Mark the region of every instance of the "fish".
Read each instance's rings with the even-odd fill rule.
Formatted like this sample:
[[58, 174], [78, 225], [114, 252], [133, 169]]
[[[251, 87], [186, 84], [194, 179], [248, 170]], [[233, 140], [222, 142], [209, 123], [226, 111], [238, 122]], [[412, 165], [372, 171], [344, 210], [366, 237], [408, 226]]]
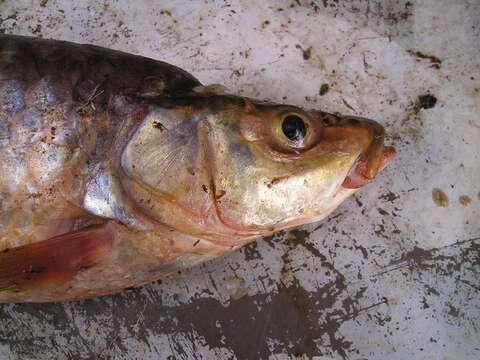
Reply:
[[280, 230], [318, 221], [326, 217], [349, 196], [372, 181], [393, 158], [396, 150], [385, 145], [385, 129], [375, 121], [233, 95], [219, 85], [205, 85], [184, 70], [161, 61], [86, 44], [0, 34], [0, 242], [0, 303], [73, 301], [116, 293], [154, 281], [161, 277], [232, 252], [251, 242]]

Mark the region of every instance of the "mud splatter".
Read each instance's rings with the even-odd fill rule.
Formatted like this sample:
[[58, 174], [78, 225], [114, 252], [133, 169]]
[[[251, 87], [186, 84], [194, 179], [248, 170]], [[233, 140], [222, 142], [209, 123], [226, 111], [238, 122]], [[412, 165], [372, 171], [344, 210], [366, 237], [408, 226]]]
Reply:
[[440, 207], [447, 207], [449, 203], [449, 201], [448, 197], [444, 191], [442, 189], [438, 188], [434, 188], [432, 191], [432, 198], [435, 204]]
[[[476, 237], [467, 239], [443, 247], [430, 249], [425, 249], [415, 245], [413, 249], [403, 254], [399, 259], [391, 261], [387, 267], [391, 271], [403, 267], [407, 267], [413, 270], [424, 270], [429, 269], [435, 271], [437, 275], [450, 276], [455, 272], [459, 273], [464, 267], [468, 267], [472, 265], [476, 266], [480, 265], [480, 244], [478, 243], [480, 237]], [[458, 278], [456, 280], [462, 280]]]

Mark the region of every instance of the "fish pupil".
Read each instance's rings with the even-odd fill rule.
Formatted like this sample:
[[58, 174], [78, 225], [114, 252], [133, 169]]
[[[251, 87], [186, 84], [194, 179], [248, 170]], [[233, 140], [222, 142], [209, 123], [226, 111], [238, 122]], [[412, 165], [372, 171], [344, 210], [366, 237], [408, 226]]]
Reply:
[[294, 141], [298, 141], [303, 140], [306, 134], [306, 127], [304, 122], [300, 116], [294, 115], [290, 115], [285, 117], [282, 124], [282, 130], [284, 134], [289, 140]]

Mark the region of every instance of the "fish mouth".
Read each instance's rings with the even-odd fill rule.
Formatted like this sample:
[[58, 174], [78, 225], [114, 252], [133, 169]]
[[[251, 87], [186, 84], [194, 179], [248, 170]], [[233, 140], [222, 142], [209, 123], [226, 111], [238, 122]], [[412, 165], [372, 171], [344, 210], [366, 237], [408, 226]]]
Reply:
[[364, 186], [372, 181], [380, 171], [384, 169], [395, 156], [395, 149], [392, 147], [387, 147], [384, 145], [385, 131], [383, 127], [378, 123], [374, 121], [365, 119], [361, 119], [361, 126], [368, 129], [371, 135], [372, 140], [368, 146], [358, 157], [343, 182], [342, 187], [349, 189], [357, 189]]

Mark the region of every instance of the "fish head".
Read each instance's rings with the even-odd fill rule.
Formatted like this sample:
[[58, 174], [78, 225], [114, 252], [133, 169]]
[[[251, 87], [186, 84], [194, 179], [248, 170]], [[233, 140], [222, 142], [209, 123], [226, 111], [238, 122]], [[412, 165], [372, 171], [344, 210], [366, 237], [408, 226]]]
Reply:
[[339, 116], [315, 110], [309, 111], [293, 106], [257, 102], [249, 99], [224, 96], [207, 96], [200, 100], [186, 99], [168, 109], [158, 108], [136, 132], [125, 148], [122, 158], [122, 165], [128, 178], [134, 179], [135, 185], [126, 186], [139, 203], [139, 192], [143, 197], [142, 209], [153, 205], [158, 210], [146, 211], [160, 221], [196, 234], [214, 233], [223, 236], [234, 233], [249, 236], [260, 236], [282, 229], [322, 219], [337, 207], [345, 198], [374, 179], [394, 156], [394, 149], [384, 146], [384, 128], [374, 121], [356, 117]]

